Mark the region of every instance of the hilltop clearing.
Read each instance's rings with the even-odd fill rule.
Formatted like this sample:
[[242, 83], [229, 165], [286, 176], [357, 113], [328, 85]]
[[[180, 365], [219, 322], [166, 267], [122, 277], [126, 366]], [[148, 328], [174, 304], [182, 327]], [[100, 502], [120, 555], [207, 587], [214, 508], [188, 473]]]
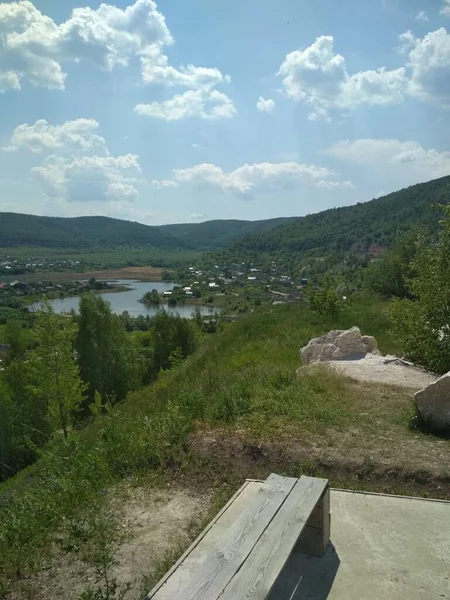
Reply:
[[[402, 353], [392, 339], [383, 304], [354, 297], [340, 317], [317, 316], [301, 303], [257, 310], [217, 334], [209, 337], [194, 354], [159, 376], [157, 382], [128, 396], [127, 400], [91, 422], [84, 430], [71, 432], [66, 443], [56, 437], [37, 463], [0, 487], [0, 571], [4, 590], [11, 592], [11, 598], [57, 598], [60, 584], [68, 599], [79, 600], [80, 589], [63, 588], [67, 565], [83, 570], [84, 590], [104, 585], [105, 577], [132, 585], [135, 599], [144, 585], [147, 592], [157, 575], [167, 569], [195, 533], [234, 491], [245, 477], [265, 477], [272, 471], [295, 475], [306, 473], [328, 476], [334, 486], [450, 498], [450, 441], [433, 437], [410, 427], [413, 414], [412, 391], [394, 386], [359, 382], [320, 367], [297, 379], [295, 371], [299, 364], [299, 350], [312, 338], [330, 330], [358, 325], [363, 333], [376, 335], [382, 353]], [[155, 518], [165, 522], [174, 517], [163, 508], [173, 501], [175, 507], [183, 494], [193, 500], [184, 502], [179, 531], [167, 547], [145, 533], [153, 529]], [[134, 503], [133, 515], [141, 525], [131, 526], [129, 539], [123, 537], [127, 502]], [[147, 501], [152, 502], [159, 496], [164, 501], [149, 512]], [[138, 564], [133, 557], [145, 551], [147, 558]], [[195, 517], [196, 526], [185, 535], [191, 517]], [[134, 500], [123, 500], [131, 487]], [[144, 569], [144, 580], [137, 574]], [[160, 555], [169, 552], [166, 561]], [[94, 573], [100, 573], [98, 584]]]

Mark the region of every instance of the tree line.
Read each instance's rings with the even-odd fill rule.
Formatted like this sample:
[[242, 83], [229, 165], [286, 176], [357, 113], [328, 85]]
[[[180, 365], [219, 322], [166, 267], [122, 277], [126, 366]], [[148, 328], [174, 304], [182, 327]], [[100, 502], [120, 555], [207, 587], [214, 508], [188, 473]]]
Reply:
[[72, 428], [81, 426], [91, 414], [123, 401], [130, 392], [156, 379], [161, 372], [169, 369], [194, 351], [205, 333], [210, 331], [200, 318], [189, 320], [161, 312], [150, 320], [146, 331], [138, 331], [136, 336], [128, 334], [124, 324], [131, 320], [114, 314], [109, 304], [98, 295], [88, 294], [81, 297], [79, 315], [57, 315], [47, 302], [44, 306], [33, 329], [33, 342], [31, 346], [24, 337], [21, 325], [13, 321], [8, 322], [7, 329], [8, 350], [0, 374], [0, 479], [6, 479], [36, 460], [51, 438], [57, 434], [67, 439]]

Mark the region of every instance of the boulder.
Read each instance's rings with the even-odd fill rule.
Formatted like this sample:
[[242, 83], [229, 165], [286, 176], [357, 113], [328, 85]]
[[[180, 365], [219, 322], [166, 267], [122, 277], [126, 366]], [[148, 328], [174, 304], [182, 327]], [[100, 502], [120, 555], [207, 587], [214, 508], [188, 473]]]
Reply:
[[432, 429], [436, 431], [450, 431], [450, 371], [437, 380], [416, 393], [415, 398], [416, 405], [420, 416], [424, 422]]
[[304, 363], [308, 364], [334, 360], [347, 360], [363, 358], [368, 353], [379, 354], [375, 338], [371, 336], [362, 336], [359, 327], [353, 327], [348, 330], [337, 330], [331, 331], [321, 337], [312, 339], [308, 344], [300, 350], [300, 355]]

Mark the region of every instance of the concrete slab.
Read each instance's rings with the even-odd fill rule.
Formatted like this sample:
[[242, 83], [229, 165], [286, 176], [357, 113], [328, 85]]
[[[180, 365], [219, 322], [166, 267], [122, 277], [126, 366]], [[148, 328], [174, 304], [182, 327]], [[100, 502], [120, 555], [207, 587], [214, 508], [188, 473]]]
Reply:
[[[450, 599], [450, 503], [400, 497], [331, 490], [331, 543], [324, 558], [318, 558], [296, 553], [291, 556], [270, 596], [270, 600], [435, 600]], [[261, 487], [262, 482], [248, 482], [219, 517], [200, 537], [186, 555], [181, 559], [162, 586], [151, 596], [152, 600], [171, 600], [187, 583], [211, 551], [220, 544], [221, 537], [257, 490]]]
[[381, 495], [374, 495], [331, 490], [331, 543], [325, 556], [320, 558], [297, 554], [292, 555], [270, 596], [270, 600], [388, 600], [415, 600], [450, 599], [450, 503]]

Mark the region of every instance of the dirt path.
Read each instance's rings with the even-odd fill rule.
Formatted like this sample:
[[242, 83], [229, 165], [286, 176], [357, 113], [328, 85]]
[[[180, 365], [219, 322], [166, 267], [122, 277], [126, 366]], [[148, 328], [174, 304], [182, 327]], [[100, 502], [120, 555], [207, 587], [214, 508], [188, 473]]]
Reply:
[[[120, 586], [130, 584], [131, 588], [125, 597], [128, 600], [141, 600], [150, 590], [154, 584], [175, 561], [202, 528], [206, 525], [212, 500], [212, 493], [194, 492], [188, 489], [171, 486], [166, 489], [153, 489], [148, 487], [132, 488], [124, 484], [119, 489], [112, 491], [110, 504], [114, 515], [114, 526], [119, 538], [114, 550], [114, 565], [109, 573], [110, 580], [115, 579]], [[78, 600], [87, 587], [97, 588], [97, 578], [94, 568], [80, 558], [81, 551], [62, 552], [59, 546], [47, 565], [37, 576], [25, 581], [15, 589], [12, 596], [12, 600]]]

